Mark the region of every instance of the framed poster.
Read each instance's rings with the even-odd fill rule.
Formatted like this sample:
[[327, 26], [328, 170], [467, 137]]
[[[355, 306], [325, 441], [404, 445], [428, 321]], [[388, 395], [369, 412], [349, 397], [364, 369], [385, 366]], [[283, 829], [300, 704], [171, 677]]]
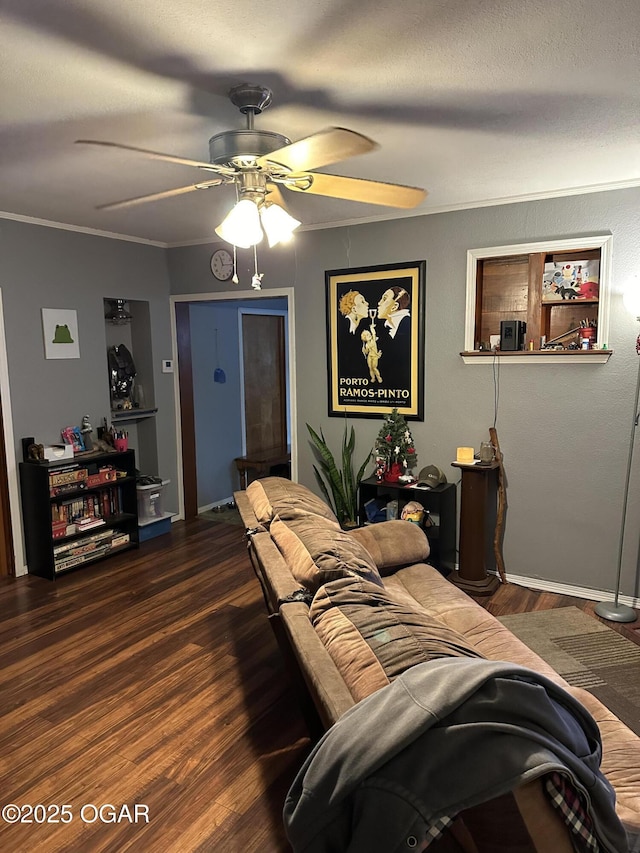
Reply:
[[327, 309], [329, 393], [328, 416], [380, 417], [389, 414], [395, 407], [408, 419], [423, 420], [424, 332], [424, 303], [426, 260], [377, 266], [325, 271]]
[[65, 359], [80, 358], [77, 315], [76, 310], [41, 308], [45, 355], [45, 359]]

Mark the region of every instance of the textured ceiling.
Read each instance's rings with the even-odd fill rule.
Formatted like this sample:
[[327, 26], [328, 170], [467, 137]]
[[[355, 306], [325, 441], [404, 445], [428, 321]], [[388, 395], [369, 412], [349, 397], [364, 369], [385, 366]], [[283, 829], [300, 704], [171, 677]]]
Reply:
[[[95, 205], [198, 182], [203, 174], [194, 168], [146, 159], [124, 151], [74, 146], [77, 137], [107, 140], [208, 161], [208, 138], [219, 131], [245, 127], [245, 120], [226, 98], [230, 87], [246, 81], [271, 87], [274, 102], [256, 121], [256, 128], [281, 133], [294, 140], [335, 124], [373, 137], [381, 148], [326, 169], [333, 173], [426, 187], [430, 195], [411, 215], [510, 199], [640, 184], [640, 3], [636, 0], [511, 0], [406, 0], [393, 4], [379, 0], [135, 0], [0, 0], [0, 212], [172, 245], [207, 240], [234, 200], [233, 190], [225, 186], [118, 211], [95, 211]], [[289, 209], [309, 227], [402, 215], [389, 208], [286, 193]]]

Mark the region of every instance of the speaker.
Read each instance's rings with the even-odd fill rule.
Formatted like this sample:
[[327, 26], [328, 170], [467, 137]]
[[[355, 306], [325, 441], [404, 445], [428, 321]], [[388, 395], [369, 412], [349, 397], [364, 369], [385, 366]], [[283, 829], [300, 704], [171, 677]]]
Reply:
[[518, 320], [505, 320], [500, 322], [500, 351], [518, 351], [523, 349], [526, 335], [526, 322]]
[[28, 450], [29, 446], [35, 443], [35, 437], [23, 437], [21, 440], [23, 455], [23, 461], [27, 461], [29, 457], [28, 454]]

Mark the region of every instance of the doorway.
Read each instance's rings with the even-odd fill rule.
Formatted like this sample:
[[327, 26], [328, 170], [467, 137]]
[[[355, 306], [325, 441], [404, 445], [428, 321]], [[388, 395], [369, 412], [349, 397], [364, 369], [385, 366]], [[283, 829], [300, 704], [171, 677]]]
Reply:
[[286, 448], [288, 442], [285, 317], [285, 313], [255, 313], [250, 309], [240, 309], [242, 347], [243, 455], [252, 455], [273, 448]]
[[0, 289], [0, 534], [1, 538], [0, 549], [0, 576], [17, 575], [25, 574], [27, 570], [24, 554], [22, 533], [18, 484], [18, 472], [14, 442], [14, 435], [10, 397], [9, 376], [2, 294]]
[[[7, 576], [15, 574], [14, 550], [10, 508], [8, 474], [7, 469], [7, 457], [4, 442], [0, 442], [0, 562], [0, 576]], [[0, 401], [0, 434], [4, 433], [2, 422], [2, 407]]]
[[[294, 300], [293, 288], [275, 288], [267, 291], [251, 291], [197, 294], [171, 297], [173, 352], [177, 365], [174, 377], [176, 404], [176, 428], [178, 455], [178, 516], [186, 519], [195, 518], [203, 502], [202, 494], [214, 481], [217, 488], [226, 487], [229, 495], [238, 488], [239, 479], [232, 458], [245, 454], [244, 429], [245, 422], [243, 378], [227, 368], [227, 384], [214, 386], [211, 378], [214, 374], [211, 357], [205, 365], [198, 366], [198, 338], [205, 334], [210, 342], [216, 322], [221, 333], [228, 332], [230, 324], [206, 318], [206, 310], [226, 310], [238, 316], [238, 342], [242, 337], [242, 324], [246, 315], [283, 315], [274, 326], [271, 320], [264, 321], [264, 326], [272, 326], [269, 335], [284, 334], [285, 352], [283, 399], [286, 407], [284, 422], [289, 424], [289, 442], [291, 449], [291, 474], [294, 478], [297, 472], [295, 387]], [[198, 459], [197, 446], [210, 455], [217, 449], [216, 440], [208, 436], [198, 442], [198, 435], [202, 436], [203, 418], [208, 430], [222, 423], [228, 433], [236, 434], [236, 452], [219, 450], [216, 470], [205, 468], [204, 476], [202, 459]], [[277, 300], [285, 305], [285, 311], [269, 311], [267, 300]], [[255, 353], [257, 342], [254, 329], [248, 333], [250, 351]], [[216, 401], [203, 400], [203, 395], [215, 395]], [[203, 405], [210, 408], [204, 415], [199, 411]], [[238, 418], [237, 431], [230, 423]], [[237, 352], [238, 366], [242, 356]], [[213, 504], [205, 500], [205, 506]]]

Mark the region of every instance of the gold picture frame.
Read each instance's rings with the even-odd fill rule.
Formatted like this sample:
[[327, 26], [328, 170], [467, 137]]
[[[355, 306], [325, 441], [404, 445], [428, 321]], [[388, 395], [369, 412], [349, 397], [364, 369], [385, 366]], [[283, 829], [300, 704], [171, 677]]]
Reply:
[[327, 323], [327, 342], [329, 385], [328, 392], [328, 416], [376, 417], [385, 416], [396, 407], [407, 419], [424, 420], [424, 393], [425, 301], [426, 260], [365, 267], [325, 271]]

